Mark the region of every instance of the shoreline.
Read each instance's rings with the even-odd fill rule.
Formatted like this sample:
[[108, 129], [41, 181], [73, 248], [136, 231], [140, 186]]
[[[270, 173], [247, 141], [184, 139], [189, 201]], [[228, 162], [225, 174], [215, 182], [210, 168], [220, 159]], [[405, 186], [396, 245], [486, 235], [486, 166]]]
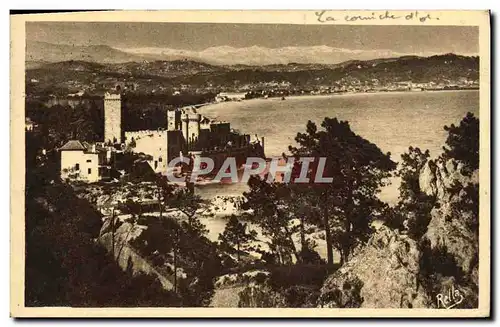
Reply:
[[[239, 101], [227, 101], [208, 104], [199, 108], [199, 113], [210, 118], [217, 117], [220, 119], [226, 118], [223, 113], [227, 111], [250, 111], [254, 108], [267, 105], [283, 107], [300, 105], [303, 101], [311, 100], [311, 104], [316, 97], [320, 103], [325, 100], [334, 102], [334, 97], [342, 97], [342, 99], [359, 97], [365, 99], [376, 99], [405, 97], [414, 98], [430, 96], [435, 93], [443, 98], [457, 94], [461, 94], [465, 96], [469, 94], [475, 95], [478, 91], [474, 89], [461, 89], [458, 90], [420, 91], [419, 92], [411, 91], [377, 92], [364, 93], [359, 92], [355, 93], [327, 94], [312, 94], [297, 95], [286, 97], [285, 101], [281, 100], [281, 97], [263, 98], [256, 98]], [[207, 194], [213, 193], [214, 189], [221, 188], [226, 195], [237, 193], [241, 188], [233, 184], [226, 184], [224, 185], [217, 183], [210, 185], [204, 185], [199, 187], [200, 191]], [[395, 178], [390, 181], [392, 185], [384, 189], [382, 197], [385, 202], [393, 202], [396, 196], [395, 188], [399, 185], [399, 181]], [[280, 157], [280, 155], [273, 156], [266, 152], [266, 158]], [[391, 151], [395, 159], [397, 152]], [[229, 118], [228, 122], [232, 123], [231, 118]], [[287, 103], [288, 99], [290, 102], [289, 106]], [[433, 154], [436, 157], [438, 153]], [[415, 93], [415, 96], [410, 95]], [[387, 96], [381, 95], [386, 94]]]
[[245, 103], [261, 101], [282, 101], [304, 99], [304, 100], [318, 98], [347, 97], [366, 95], [382, 95], [405, 94], [418, 94], [435, 93], [454, 92], [475, 91], [479, 92], [479, 89], [451, 89], [447, 90], [435, 90], [413, 91], [389, 91], [367, 92], [348, 92], [338, 93], [316, 94], [310, 94], [296, 95], [284, 96], [285, 100], [282, 100], [282, 96], [278, 96], [265, 98], [263, 97], [247, 99], [243, 99], [239, 101], [228, 101], [216, 102], [194, 105], [201, 114], [203, 114], [202, 109], [214, 106], [228, 104], [226, 105], [232, 104]]

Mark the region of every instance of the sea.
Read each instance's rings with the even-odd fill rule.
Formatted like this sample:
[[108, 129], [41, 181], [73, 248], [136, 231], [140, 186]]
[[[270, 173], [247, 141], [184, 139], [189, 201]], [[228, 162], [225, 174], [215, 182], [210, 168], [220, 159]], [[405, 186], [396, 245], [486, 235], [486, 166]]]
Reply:
[[[199, 109], [199, 113], [210, 118], [231, 122], [231, 127], [243, 133], [265, 138], [265, 153], [267, 157], [281, 156], [283, 152], [288, 153], [288, 145], [297, 145], [294, 139], [298, 132], [305, 132], [307, 120], [315, 121], [319, 128], [322, 121], [327, 117], [348, 121], [352, 130], [359, 135], [375, 144], [385, 153], [390, 152], [393, 161], [399, 162], [403, 153], [411, 146], [430, 151], [431, 157], [437, 157], [441, 154], [447, 135], [444, 125], [458, 124], [468, 111], [479, 117], [479, 90], [462, 90], [456, 91], [393, 92], [383, 93], [358, 93], [352, 94], [287, 97], [284, 101], [280, 98], [256, 99], [238, 102], [226, 102], [204, 106]], [[243, 184], [199, 186], [196, 191], [203, 197], [210, 198], [217, 196], [241, 196], [248, 187]], [[382, 189], [379, 197], [391, 205], [397, 203], [399, 181], [397, 177], [392, 177], [389, 185]]]

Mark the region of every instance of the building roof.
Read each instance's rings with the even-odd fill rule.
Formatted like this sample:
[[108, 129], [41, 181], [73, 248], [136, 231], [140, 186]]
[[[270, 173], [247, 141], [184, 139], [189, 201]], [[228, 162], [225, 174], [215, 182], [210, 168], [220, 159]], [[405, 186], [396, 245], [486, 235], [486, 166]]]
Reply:
[[100, 143], [89, 143], [85, 141], [74, 140], [70, 140], [60, 148], [59, 149], [59, 150], [64, 151], [84, 151], [87, 153], [93, 153], [106, 152], [107, 148]]
[[76, 140], [70, 140], [59, 149], [62, 151], [84, 151], [87, 149], [80, 141]]

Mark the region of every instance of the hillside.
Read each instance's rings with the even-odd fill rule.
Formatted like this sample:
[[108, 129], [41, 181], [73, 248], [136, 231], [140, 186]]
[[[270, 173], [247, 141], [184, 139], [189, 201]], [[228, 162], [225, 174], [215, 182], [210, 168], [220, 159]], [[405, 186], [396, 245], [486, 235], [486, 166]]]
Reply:
[[85, 61], [103, 63], [113, 63], [143, 60], [143, 57], [125, 52], [103, 45], [93, 45], [89, 46], [73, 45], [56, 44], [34, 41], [27, 41], [26, 48], [26, 61], [31, 62], [57, 62], [74, 60], [77, 61]]
[[[294, 63], [283, 65], [251, 66], [242, 65], [230, 66], [219, 66], [188, 60], [160, 61], [146, 61], [119, 63], [96, 63], [84, 61], [71, 61], [43, 64], [33, 69], [28, 69], [26, 75], [27, 81], [38, 80], [35, 89], [91, 89], [99, 86], [104, 87], [119, 82], [136, 84], [136, 89], [155, 89], [159, 91], [183, 85], [193, 88], [214, 87], [224, 89], [232, 89], [253, 86], [257, 87], [263, 83], [284, 83], [294, 87], [313, 87], [336, 84], [363, 85], [367, 83], [387, 84], [410, 80], [416, 83], [454, 83], [460, 79], [475, 80], [479, 79], [479, 58], [447, 54], [437, 56], [425, 57], [411, 56], [363, 61], [348, 61], [337, 65], [305, 64]], [[151, 86], [154, 80], [156, 86]]]

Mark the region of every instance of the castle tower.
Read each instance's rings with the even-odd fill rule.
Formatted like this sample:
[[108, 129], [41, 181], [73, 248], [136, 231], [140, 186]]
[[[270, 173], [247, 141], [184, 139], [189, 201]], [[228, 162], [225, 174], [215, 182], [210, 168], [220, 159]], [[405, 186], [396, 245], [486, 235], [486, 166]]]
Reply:
[[120, 143], [122, 142], [121, 135], [121, 98], [120, 94], [114, 94], [106, 93], [104, 96], [104, 117], [105, 121], [104, 130], [104, 142], [112, 141], [113, 143], [116, 138], [116, 142]]
[[191, 113], [188, 116], [188, 127], [189, 137], [190, 143], [193, 143], [197, 141], [199, 137], [200, 133], [200, 128], [201, 114]]
[[168, 128], [166, 128], [170, 131], [177, 130], [177, 125], [176, 116], [177, 110], [171, 110], [167, 111], [167, 124]]
[[181, 118], [182, 124], [182, 132], [186, 145], [188, 145], [189, 141], [189, 115], [187, 114], [182, 114]]

